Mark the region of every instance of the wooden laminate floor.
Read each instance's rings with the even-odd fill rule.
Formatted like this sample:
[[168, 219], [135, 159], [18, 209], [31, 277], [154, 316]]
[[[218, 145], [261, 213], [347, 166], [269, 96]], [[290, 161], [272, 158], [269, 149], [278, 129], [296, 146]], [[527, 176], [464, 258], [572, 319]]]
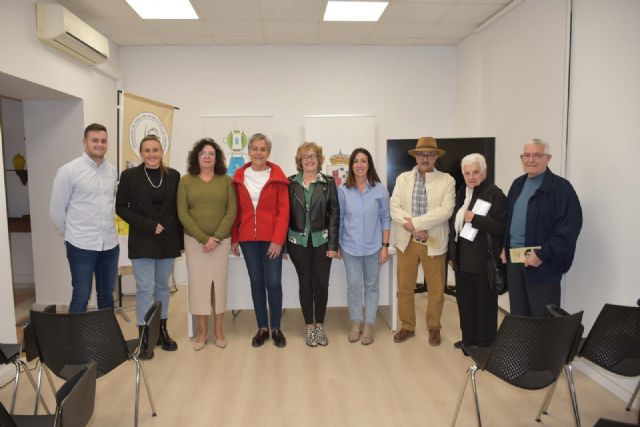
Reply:
[[[152, 418], [148, 401], [143, 390], [141, 396], [140, 426], [184, 426], [446, 426], [450, 424], [461, 385], [470, 360], [451, 346], [459, 337], [457, 307], [452, 297], [447, 297], [443, 318], [443, 342], [439, 348], [428, 346], [424, 321], [419, 322], [416, 337], [401, 344], [393, 344], [391, 331], [379, 316], [376, 327], [376, 340], [371, 346], [347, 342], [349, 321], [346, 309], [329, 309], [325, 324], [331, 342], [326, 348], [308, 348], [303, 341], [303, 322], [300, 310], [287, 310], [283, 318], [283, 330], [288, 340], [287, 348], [280, 349], [269, 343], [258, 349], [251, 348], [250, 341], [256, 329], [253, 311], [243, 311], [235, 319], [229, 312], [225, 319], [225, 330], [228, 346], [224, 350], [208, 344], [203, 351], [193, 352], [186, 330], [186, 289], [179, 286], [179, 292], [171, 298], [169, 326], [173, 336], [179, 344], [178, 352], [157, 351], [154, 359], [144, 364], [156, 404], [158, 416]], [[478, 375], [479, 396], [484, 426], [573, 426], [566, 380], [558, 386], [548, 414], [540, 425], [533, 420], [545, 391], [522, 391], [485, 374]], [[128, 362], [98, 381], [95, 412], [90, 426], [128, 426], [133, 424], [135, 366]], [[583, 426], [592, 426], [600, 416], [630, 422], [638, 419], [637, 411], [625, 412], [625, 403], [579, 372], [574, 372]], [[472, 394], [467, 389], [457, 426], [475, 426]], [[17, 413], [30, 413], [33, 403], [33, 393], [25, 377], [21, 382]], [[119, 317], [126, 339], [137, 335], [135, 323], [126, 323]], [[416, 295], [417, 314], [424, 320], [426, 295]], [[0, 400], [7, 406], [9, 402], [10, 385], [0, 389]], [[45, 396], [51, 407], [55, 406], [50, 389], [44, 384]]]

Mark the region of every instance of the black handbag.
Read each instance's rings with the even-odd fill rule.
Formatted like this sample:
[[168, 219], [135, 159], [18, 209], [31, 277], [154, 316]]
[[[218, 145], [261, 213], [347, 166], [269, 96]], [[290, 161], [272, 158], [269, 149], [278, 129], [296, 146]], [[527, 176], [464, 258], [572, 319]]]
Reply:
[[502, 295], [508, 291], [508, 287], [506, 269], [506, 264], [504, 264], [494, 252], [493, 248], [491, 235], [486, 232], [488, 249], [488, 263], [487, 270], [489, 285], [493, 292], [498, 295]]

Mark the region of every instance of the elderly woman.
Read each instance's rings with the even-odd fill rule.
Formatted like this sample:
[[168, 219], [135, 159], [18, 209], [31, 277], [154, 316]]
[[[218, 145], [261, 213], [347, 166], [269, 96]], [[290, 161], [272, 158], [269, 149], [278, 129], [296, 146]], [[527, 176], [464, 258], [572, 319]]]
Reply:
[[197, 351], [204, 348], [208, 337], [208, 316], [214, 312], [214, 344], [221, 348], [227, 347], [223, 329], [223, 322], [227, 299], [226, 295], [228, 264], [231, 228], [236, 216], [236, 193], [231, 178], [226, 175], [225, 156], [218, 144], [213, 139], [205, 138], [195, 143], [188, 156], [188, 174], [181, 179], [178, 194], [178, 213], [185, 230], [185, 243], [188, 278], [189, 310], [198, 319], [198, 331], [193, 344], [193, 349]]
[[[486, 160], [481, 154], [473, 153], [464, 157], [461, 162], [461, 166], [465, 184], [457, 193], [454, 214], [450, 220], [449, 261], [455, 272], [456, 282], [456, 295], [458, 303], [462, 340], [455, 343], [454, 347], [459, 348], [466, 346], [489, 346], [496, 333], [497, 321], [497, 296], [489, 282], [487, 269], [490, 259], [488, 250], [491, 243], [494, 254], [499, 254], [505, 232], [507, 215], [505, 194], [496, 186], [486, 181]], [[490, 204], [488, 211], [483, 214], [481, 209], [474, 210], [482, 201]], [[461, 234], [464, 226], [468, 228]]]
[[[379, 280], [380, 268], [388, 259], [388, 252], [391, 221], [389, 206], [389, 193], [377, 175], [371, 154], [365, 148], [356, 148], [350, 155], [348, 174], [345, 184], [339, 187], [338, 192], [340, 207], [340, 252], [344, 261], [347, 277], [347, 297], [351, 327], [348, 339], [351, 343], [357, 342], [362, 332], [361, 344], [368, 345], [374, 342], [374, 329], [379, 299]], [[365, 313], [363, 320], [363, 294]]]
[[289, 192], [290, 214], [287, 249], [299, 277], [299, 297], [305, 323], [305, 343], [311, 347], [328, 345], [328, 339], [324, 326], [324, 319], [327, 305], [329, 280], [332, 258], [336, 256], [338, 251], [339, 205], [335, 182], [331, 177], [320, 172], [324, 158], [321, 147], [313, 142], [305, 142], [298, 148], [295, 158], [298, 173], [289, 177]]
[[238, 194], [238, 212], [232, 228], [232, 252], [239, 257], [241, 248], [248, 271], [258, 330], [252, 340], [252, 347], [261, 347], [269, 337], [269, 327], [271, 327], [271, 337], [277, 347], [285, 347], [286, 340], [280, 328], [283, 296], [281, 280], [282, 272], [282, 247], [285, 241], [289, 219], [289, 210], [288, 179], [280, 167], [268, 161], [272, 145], [270, 140], [263, 134], [257, 133], [250, 138], [249, 145], [250, 162], [236, 171], [233, 180]]
[[[176, 170], [166, 167], [162, 160], [164, 152], [158, 136], [146, 135], [139, 144], [139, 153], [143, 161], [139, 166], [125, 170], [121, 175], [116, 197], [116, 213], [129, 224], [128, 255], [131, 260], [136, 283], [136, 319], [140, 334], [145, 323], [144, 316], [155, 300], [161, 302], [161, 331], [159, 341], [164, 351], [177, 351], [177, 343], [168, 335], [167, 322], [169, 307], [169, 277], [173, 271], [175, 258], [179, 257], [184, 246], [182, 227], [177, 217], [176, 196], [180, 175]], [[141, 352], [142, 359], [152, 359], [156, 343], [143, 342]]]

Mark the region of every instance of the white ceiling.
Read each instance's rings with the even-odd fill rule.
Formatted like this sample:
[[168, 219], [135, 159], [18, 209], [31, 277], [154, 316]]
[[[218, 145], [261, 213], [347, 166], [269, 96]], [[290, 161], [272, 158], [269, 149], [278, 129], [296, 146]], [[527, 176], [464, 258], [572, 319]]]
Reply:
[[117, 44], [123, 46], [188, 45], [293, 45], [362, 44], [385, 45], [454, 45], [470, 34], [482, 23], [509, 4], [512, 0], [391, 0], [378, 23], [349, 22], [322, 22], [326, 0], [190, 0], [199, 16], [200, 20], [141, 20], [124, 0], [58, 0], [64, 6]]

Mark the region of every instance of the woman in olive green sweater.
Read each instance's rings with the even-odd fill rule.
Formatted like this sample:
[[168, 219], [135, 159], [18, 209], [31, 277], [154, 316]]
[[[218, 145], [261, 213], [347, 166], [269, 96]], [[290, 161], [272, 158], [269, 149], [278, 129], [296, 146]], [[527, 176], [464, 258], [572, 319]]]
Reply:
[[228, 263], [228, 256], [230, 244], [230, 229], [235, 219], [237, 206], [236, 193], [231, 177], [227, 176], [224, 153], [213, 139], [206, 138], [197, 142], [188, 156], [188, 174], [182, 177], [179, 185], [177, 198], [178, 214], [185, 231], [185, 245], [188, 275], [189, 311], [198, 318], [198, 331], [193, 344], [194, 350], [201, 350], [205, 346], [208, 334], [207, 327], [209, 315], [214, 311], [214, 343], [223, 349], [226, 345], [222, 327], [224, 314], [226, 307], [226, 298]]

